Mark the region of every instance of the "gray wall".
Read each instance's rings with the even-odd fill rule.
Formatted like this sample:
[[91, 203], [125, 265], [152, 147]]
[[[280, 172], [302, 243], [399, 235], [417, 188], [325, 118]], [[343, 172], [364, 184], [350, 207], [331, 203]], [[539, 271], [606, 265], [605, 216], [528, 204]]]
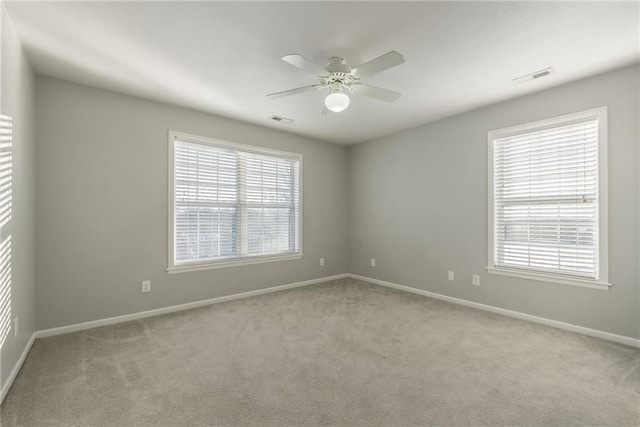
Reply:
[[[36, 308], [38, 329], [50, 328], [301, 281], [347, 272], [347, 148], [340, 146], [184, 109], [40, 76], [37, 80], [37, 225]], [[169, 129], [303, 154], [303, 259], [169, 275], [165, 270], [167, 266], [167, 134]], [[142, 294], [140, 281], [152, 280], [152, 293]], [[326, 257], [326, 267], [319, 267], [319, 257]]]
[[[350, 272], [438, 293], [636, 338], [640, 337], [638, 255], [639, 181], [638, 173], [639, 67], [634, 66], [473, 111], [349, 148], [350, 187]], [[493, 275], [486, 273], [487, 257], [487, 131], [606, 105], [609, 109], [609, 259], [611, 290], [605, 291]], [[471, 286], [471, 274], [481, 275], [481, 287]], [[447, 281], [447, 270], [455, 271], [456, 281]], [[372, 256], [378, 261], [375, 268], [368, 266]]]
[[11, 303], [12, 319], [19, 318], [19, 334], [16, 338], [12, 329], [0, 351], [0, 384], [4, 385], [7, 378], [24, 349], [35, 328], [34, 304], [35, 234], [35, 80], [34, 73], [23, 51], [12, 23], [3, 5], [0, 5], [1, 23], [1, 91], [0, 112], [13, 117], [13, 206], [12, 219], [5, 230], [11, 232], [12, 246], [12, 254]]
[[[481, 109], [349, 148], [330, 144], [192, 111], [44, 77], [37, 78], [38, 147], [37, 154], [37, 329], [55, 327], [347, 272], [363, 275], [470, 300], [633, 337], [640, 337], [638, 266], [640, 188], [638, 140], [638, 117], [639, 69], [634, 66]], [[615, 286], [608, 292], [486, 274], [487, 194], [486, 133], [490, 130], [604, 105], [609, 107], [610, 280]], [[169, 275], [165, 272], [167, 244], [167, 133], [171, 129], [304, 154], [304, 260]], [[152, 279], [152, 293], [140, 294], [140, 280]], [[472, 287], [470, 274], [481, 274], [482, 286]], [[445, 280], [448, 269], [456, 272], [456, 282]], [[375, 269], [368, 266], [371, 256], [378, 260]], [[317, 264], [321, 255], [328, 261], [324, 268]]]

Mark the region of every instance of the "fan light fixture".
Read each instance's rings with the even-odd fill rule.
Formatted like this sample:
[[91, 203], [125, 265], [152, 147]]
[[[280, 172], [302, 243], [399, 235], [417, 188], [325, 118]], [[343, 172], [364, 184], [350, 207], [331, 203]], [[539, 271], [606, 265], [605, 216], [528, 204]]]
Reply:
[[341, 112], [348, 108], [350, 101], [349, 97], [346, 94], [339, 90], [331, 92], [325, 99], [325, 105], [327, 109], [333, 112]]

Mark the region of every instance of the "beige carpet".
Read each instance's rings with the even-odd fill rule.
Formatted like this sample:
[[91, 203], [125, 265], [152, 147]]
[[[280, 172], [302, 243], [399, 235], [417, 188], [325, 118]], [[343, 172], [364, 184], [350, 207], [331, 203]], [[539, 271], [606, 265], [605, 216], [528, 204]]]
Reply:
[[36, 342], [1, 409], [2, 426], [79, 425], [173, 425], [380, 425], [640, 425], [640, 350], [348, 279], [210, 306], [169, 315], [40, 340]]

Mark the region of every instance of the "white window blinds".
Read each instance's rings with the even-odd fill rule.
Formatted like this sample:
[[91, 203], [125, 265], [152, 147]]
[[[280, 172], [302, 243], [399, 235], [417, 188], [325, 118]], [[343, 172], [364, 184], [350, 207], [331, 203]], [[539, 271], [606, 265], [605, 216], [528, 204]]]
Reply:
[[12, 246], [11, 241], [13, 169], [13, 124], [12, 117], [0, 114], [0, 347], [2, 347], [11, 329], [12, 309]]
[[599, 155], [599, 115], [593, 114], [578, 119], [572, 118], [542, 127], [507, 133], [503, 136], [498, 134], [492, 139], [493, 174], [492, 178], [493, 212], [493, 263], [491, 267], [526, 271], [592, 280], [600, 280], [600, 232]]
[[185, 138], [173, 137], [173, 234], [174, 240], [173, 265], [242, 260], [251, 258], [300, 254], [300, 159], [297, 155], [262, 153], [259, 148], [243, 149], [234, 145], [214, 144], [208, 141], [195, 141]]

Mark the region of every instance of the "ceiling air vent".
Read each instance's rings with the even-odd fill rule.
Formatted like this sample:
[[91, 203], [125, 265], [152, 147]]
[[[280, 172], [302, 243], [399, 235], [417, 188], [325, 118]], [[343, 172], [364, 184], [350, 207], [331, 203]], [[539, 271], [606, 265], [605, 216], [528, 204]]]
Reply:
[[270, 117], [271, 120], [284, 124], [290, 124], [295, 120], [287, 118], [275, 115], [274, 115]]
[[514, 79], [511, 81], [515, 84], [520, 84], [537, 79], [550, 75], [553, 71], [551, 67], [546, 69], [540, 70]]

